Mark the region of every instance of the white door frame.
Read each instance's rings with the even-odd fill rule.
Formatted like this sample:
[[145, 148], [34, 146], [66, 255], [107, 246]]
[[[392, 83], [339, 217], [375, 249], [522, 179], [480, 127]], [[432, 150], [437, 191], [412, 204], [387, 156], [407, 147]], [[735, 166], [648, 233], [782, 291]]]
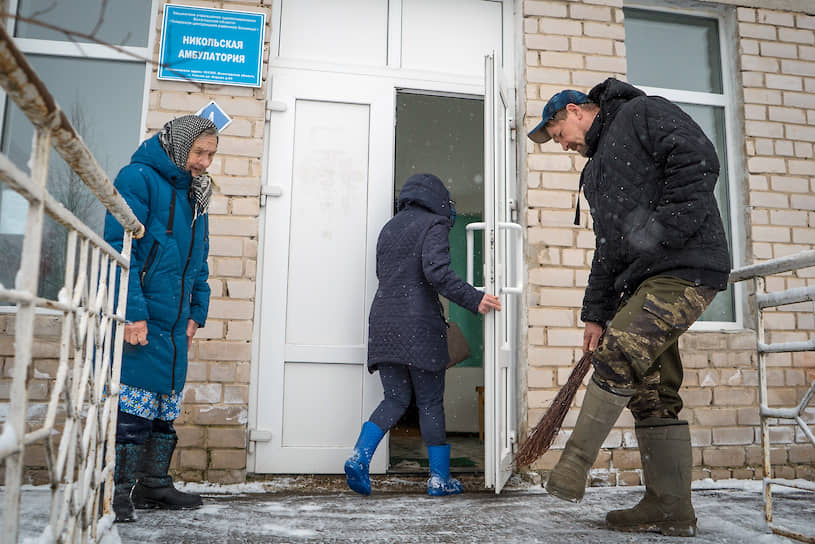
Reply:
[[512, 472], [512, 463], [516, 438], [516, 371], [518, 356], [518, 338], [519, 304], [523, 299], [523, 228], [512, 220], [512, 207], [516, 201], [512, 135], [513, 119], [510, 99], [500, 67], [494, 54], [485, 56], [484, 140], [485, 144], [485, 193], [484, 278], [486, 292], [499, 294], [503, 311], [486, 314], [484, 322], [485, 422], [485, 486], [499, 494]]
[[[302, 74], [313, 72], [354, 76], [381, 83], [390, 97], [394, 96], [397, 89], [411, 89], [432, 94], [454, 94], [484, 96], [486, 101], [485, 83], [482, 77], [468, 76], [400, 68], [399, 23], [402, 8], [399, 2], [389, 2], [389, 23], [392, 28], [388, 35], [387, 66], [364, 66], [280, 57], [278, 33], [281, 19], [281, 2], [274, 2], [272, 10], [272, 32], [269, 81], [267, 85], [265, 145], [261, 191], [261, 201], [267, 201], [267, 195], [278, 201], [285, 191], [269, 176], [271, 143], [270, 124], [291, 105], [277, 99], [274, 88], [276, 71], [295, 70]], [[280, 301], [271, 302], [264, 295], [264, 262], [273, 257], [268, 254], [267, 226], [271, 215], [267, 203], [260, 215], [260, 236], [258, 252], [258, 277], [253, 340], [253, 355], [250, 385], [248, 471], [257, 472], [257, 446], [267, 441], [273, 441], [274, 437], [268, 428], [258, 428], [261, 397], [270, 394], [262, 389], [258, 377], [261, 364], [261, 342], [274, 332], [266, 325], [276, 319], [273, 314], [280, 311]], [[515, 401], [507, 400], [507, 409], [491, 407], [498, 399], [488, 393], [485, 397], [485, 414], [492, 414], [493, 421], [511, 421], [504, 431], [486, 429], [497, 439], [492, 449], [494, 459], [486, 469], [491, 475], [487, 485], [499, 492], [508, 474], [505, 456], [508, 432], [515, 432]], [[503, 5], [503, 42], [498, 64], [502, 64], [507, 71], [514, 72], [517, 29], [521, 3], [516, 0], [495, 0]], [[514, 191], [515, 170], [518, 166], [514, 145], [508, 147], [503, 166], [510, 175], [507, 179]], [[516, 108], [514, 92], [503, 95], [512, 112]], [[383, 472], [386, 464], [378, 463], [375, 456], [372, 472]], [[390, 171], [392, 177], [393, 137], [389, 141]], [[506, 353], [505, 345], [494, 344], [491, 349]], [[513, 305], [502, 295], [505, 312]], [[317, 472], [311, 467], [304, 467], [303, 472]], [[508, 386], [515, 391], [514, 376]], [[270, 232], [269, 236], [281, 237], [279, 232]], [[513, 89], [514, 83], [500, 87]], [[367, 418], [369, 411], [362, 415], [361, 422]], [[497, 441], [502, 435], [504, 439], [499, 445]], [[382, 225], [388, 219], [379, 218]], [[285, 242], [278, 238], [277, 244]], [[502, 356], [495, 360], [507, 359]], [[341, 472], [340, 464], [336, 472]], [[517, 357], [517, 344], [514, 348]]]

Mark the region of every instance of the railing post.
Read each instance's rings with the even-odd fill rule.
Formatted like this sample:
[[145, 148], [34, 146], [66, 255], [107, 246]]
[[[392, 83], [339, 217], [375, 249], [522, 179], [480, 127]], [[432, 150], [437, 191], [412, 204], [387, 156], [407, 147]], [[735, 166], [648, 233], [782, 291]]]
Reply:
[[[767, 387], [766, 362], [767, 354], [761, 350], [757, 349], [758, 376], [759, 386], [758, 390], [760, 422], [762, 446], [763, 476], [764, 508], [765, 519], [769, 526], [772, 521], [772, 506], [771, 485], [769, 481], [772, 477], [772, 469], [770, 453], [770, 442], [769, 427], [767, 419], [761, 412], [767, 401]], [[757, 347], [766, 343], [764, 324], [763, 309], [756, 304], [755, 313], [756, 325]], [[766, 280], [763, 276], [754, 278], [754, 289], [755, 297], [765, 293]]]
[[810, 250], [733, 270], [730, 275], [729, 282], [734, 283], [752, 279], [754, 284], [753, 304], [755, 316], [760, 426], [761, 434], [763, 477], [762, 483], [765, 521], [772, 532], [795, 540], [815, 543], [815, 536], [806, 535], [800, 532], [778, 526], [773, 523], [772, 498], [772, 484], [802, 489], [815, 492], [815, 486], [807, 482], [799, 483], [773, 477], [769, 418], [778, 418], [795, 422], [815, 447], [815, 437], [801, 416], [815, 393], [815, 380], [810, 384], [810, 388], [795, 408], [769, 408], [768, 401], [767, 358], [769, 353], [784, 353], [806, 351], [815, 351], [815, 338], [805, 342], [775, 342], [770, 344], [766, 343], [764, 309], [815, 300], [815, 293], [811, 287], [797, 287], [771, 293], [766, 292], [767, 285], [766, 276], [799, 270], [815, 265], [815, 251]]
[[[36, 305], [32, 299], [18, 304], [15, 329], [15, 355], [13, 377], [10, 393], [10, 407], [3, 433], [11, 432], [17, 444], [17, 451], [7, 458], [5, 479], [6, 487], [3, 521], [3, 537], [5, 542], [16, 542], [19, 530], [20, 488], [23, 468], [26, 426], [28, 376], [32, 357], [33, 334]], [[33, 296], [37, 294], [38, 287], [48, 165], [50, 154], [50, 132], [39, 127], [35, 132], [32, 154], [32, 180], [40, 196], [39, 200], [29, 202], [20, 267], [14, 287]]]
[[[17, 542], [20, 530], [20, 492], [24, 471], [24, 452], [26, 445], [44, 442], [51, 488], [50, 523], [41, 536], [49, 541], [66, 542], [100, 541], [111, 531], [115, 437], [122, 335], [112, 336], [114, 329], [120, 330], [125, 314], [131, 239], [143, 236], [144, 228], [73, 127], [6, 30], [5, 26], [0, 24], [0, 87], [35, 127], [30, 176], [0, 152], [0, 182], [24, 198], [29, 204], [20, 266], [14, 287], [0, 286], [0, 299], [17, 305], [14, 366], [10, 393], [10, 407], [0, 437], [0, 460], [6, 463], [2, 542]], [[124, 229], [123, 249], [119, 251], [48, 193], [46, 180], [50, 153], [52, 146]], [[27, 383], [32, 374], [35, 314], [40, 307], [59, 311], [63, 317], [58, 370], [42, 426], [27, 421]], [[45, 213], [68, 231], [64, 285], [55, 300], [37, 296]], [[115, 288], [117, 270], [123, 281]], [[99, 492], [103, 481], [105, 485], [104, 499]], [[104, 519], [99, 519], [101, 499]], [[58, 447], [53, 435], [60, 434]]]

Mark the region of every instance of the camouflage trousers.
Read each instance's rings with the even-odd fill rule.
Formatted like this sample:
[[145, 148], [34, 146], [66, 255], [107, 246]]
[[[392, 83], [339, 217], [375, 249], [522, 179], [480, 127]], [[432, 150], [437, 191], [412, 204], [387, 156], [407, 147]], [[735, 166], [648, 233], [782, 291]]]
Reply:
[[621, 305], [608, 325], [604, 336], [593, 357], [594, 372], [593, 378], [602, 388], [616, 393], [633, 394], [628, 405], [636, 422], [651, 417], [676, 419], [683, 406], [679, 391], [684, 376], [678, 345], [679, 337], [694, 323], [717, 294], [717, 290], [670, 276], [655, 276], [644, 281], [632, 296]]

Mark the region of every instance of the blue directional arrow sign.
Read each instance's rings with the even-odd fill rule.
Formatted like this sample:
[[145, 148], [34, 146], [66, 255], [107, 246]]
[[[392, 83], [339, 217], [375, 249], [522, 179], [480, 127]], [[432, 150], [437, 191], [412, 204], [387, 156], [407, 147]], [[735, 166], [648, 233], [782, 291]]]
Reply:
[[214, 123], [220, 133], [232, 122], [232, 118], [214, 101], [211, 102], [199, 110], [196, 115], [208, 119]]

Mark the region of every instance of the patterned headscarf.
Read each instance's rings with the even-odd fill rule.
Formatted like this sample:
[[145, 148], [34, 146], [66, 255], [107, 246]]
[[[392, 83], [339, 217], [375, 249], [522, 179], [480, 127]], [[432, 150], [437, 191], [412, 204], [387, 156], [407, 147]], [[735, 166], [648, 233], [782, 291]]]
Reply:
[[[195, 140], [206, 130], [212, 128], [217, 130], [216, 125], [210, 120], [194, 115], [186, 115], [174, 119], [166, 123], [158, 135], [160, 144], [176, 166], [185, 171], [189, 153]], [[206, 211], [212, 192], [212, 180], [208, 173], [204, 171], [201, 175], [193, 176], [188, 195], [190, 202], [193, 206], [194, 210], [193, 222]]]

